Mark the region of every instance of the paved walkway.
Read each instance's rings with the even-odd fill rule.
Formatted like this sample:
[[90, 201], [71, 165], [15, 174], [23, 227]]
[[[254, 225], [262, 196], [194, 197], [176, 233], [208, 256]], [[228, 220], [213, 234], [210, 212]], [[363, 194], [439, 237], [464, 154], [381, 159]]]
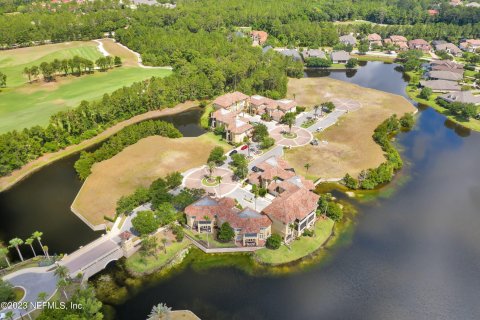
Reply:
[[[291, 147], [297, 147], [307, 145], [313, 138], [312, 134], [307, 130], [303, 128], [297, 127], [291, 127], [291, 131], [287, 125], [281, 125], [283, 126], [278, 126], [270, 132], [270, 136], [275, 139], [277, 145]], [[282, 132], [287, 132], [292, 134], [296, 137], [292, 138], [287, 138]]]
[[213, 177], [221, 176], [222, 180], [220, 184], [215, 186], [207, 186], [202, 183], [202, 180], [209, 175], [208, 169], [205, 165], [203, 167], [188, 171], [189, 172], [185, 174], [183, 182], [183, 186], [188, 188], [201, 189], [205, 190], [208, 194], [213, 195], [216, 197], [222, 197], [230, 193], [234, 190], [239, 187], [239, 182], [234, 181], [234, 176], [233, 172], [229, 169], [222, 167], [215, 168], [213, 172]]

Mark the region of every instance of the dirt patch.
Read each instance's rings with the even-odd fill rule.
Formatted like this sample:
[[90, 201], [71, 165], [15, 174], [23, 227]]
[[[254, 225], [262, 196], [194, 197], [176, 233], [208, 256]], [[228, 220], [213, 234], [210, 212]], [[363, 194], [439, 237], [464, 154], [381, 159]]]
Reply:
[[[374, 130], [380, 123], [393, 114], [402, 115], [407, 112], [415, 112], [415, 107], [404, 98], [400, 96], [328, 78], [305, 78], [301, 79], [289, 79], [288, 93], [291, 97], [295, 92], [297, 103], [308, 107], [335, 99], [349, 99], [358, 101], [363, 107], [355, 112], [350, 112], [341, 117], [337, 123], [324, 131], [315, 135], [320, 142], [318, 146], [306, 146], [286, 151], [286, 159], [293, 165], [297, 172], [313, 180], [320, 178], [324, 179], [341, 178], [347, 173], [356, 176], [362, 170], [375, 167], [385, 161], [382, 149], [373, 141], [372, 136]], [[307, 172], [304, 167], [306, 163], [311, 164]]]
[[210, 152], [217, 144], [215, 140], [204, 135], [199, 137], [173, 139], [157, 136], [148, 137], [125, 149], [111, 159], [95, 164], [92, 169], [92, 173], [87, 179], [72, 205], [73, 210], [88, 220], [91, 224], [96, 225], [104, 222], [104, 216], [114, 217], [115, 213], [116, 203], [121, 196], [128, 195], [141, 186], [148, 186], [156, 179], [175, 171], [182, 172], [206, 163]]

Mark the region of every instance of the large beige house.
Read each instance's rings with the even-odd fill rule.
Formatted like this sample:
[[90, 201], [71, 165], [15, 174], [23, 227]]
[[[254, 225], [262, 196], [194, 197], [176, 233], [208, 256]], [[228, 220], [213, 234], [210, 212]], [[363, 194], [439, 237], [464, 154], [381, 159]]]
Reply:
[[235, 233], [234, 239], [237, 244], [244, 246], [264, 246], [267, 238], [271, 236], [272, 232], [270, 219], [266, 216], [252, 209], [248, 208], [241, 210], [235, 207], [235, 201], [230, 198], [215, 199], [206, 196], [185, 208], [188, 227], [197, 232], [213, 233], [215, 227], [220, 227], [223, 223], [228, 222], [233, 229]]

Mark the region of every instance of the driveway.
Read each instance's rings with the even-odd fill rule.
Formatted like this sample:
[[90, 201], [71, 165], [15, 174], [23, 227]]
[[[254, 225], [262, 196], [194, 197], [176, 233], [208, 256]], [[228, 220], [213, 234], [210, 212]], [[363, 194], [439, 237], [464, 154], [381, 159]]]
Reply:
[[[313, 138], [312, 134], [306, 129], [298, 127], [291, 127], [291, 131], [287, 125], [283, 125], [277, 127], [270, 132], [271, 137], [275, 139], [277, 145], [291, 147], [296, 147], [306, 145], [310, 142]], [[287, 138], [282, 132], [290, 132], [296, 136], [292, 138]]]
[[316, 123], [307, 129], [309, 131], [313, 133], [314, 132], [319, 128], [325, 129], [330, 126], [334, 124], [338, 119], [342, 115], [347, 112], [343, 110], [335, 110], [326, 117], [320, 120]]

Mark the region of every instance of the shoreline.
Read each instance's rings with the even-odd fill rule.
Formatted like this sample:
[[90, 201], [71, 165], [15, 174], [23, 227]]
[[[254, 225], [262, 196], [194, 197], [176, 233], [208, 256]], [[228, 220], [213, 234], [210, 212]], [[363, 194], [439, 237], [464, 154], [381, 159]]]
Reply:
[[198, 106], [193, 100], [179, 104], [172, 108], [168, 108], [150, 111], [146, 113], [138, 115], [126, 120], [120, 122], [106, 129], [95, 137], [83, 141], [78, 144], [69, 146], [64, 149], [51, 153], [47, 153], [32, 161], [8, 175], [0, 178], [0, 192], [6, 191], [21, 181], [42, 168], [56, 161], [81, 151], [87, 148], [104, 141], [122, 129], [133, 124], [138, 123], [143, 121], [160, 117], [167, 116], [183, 112]]

